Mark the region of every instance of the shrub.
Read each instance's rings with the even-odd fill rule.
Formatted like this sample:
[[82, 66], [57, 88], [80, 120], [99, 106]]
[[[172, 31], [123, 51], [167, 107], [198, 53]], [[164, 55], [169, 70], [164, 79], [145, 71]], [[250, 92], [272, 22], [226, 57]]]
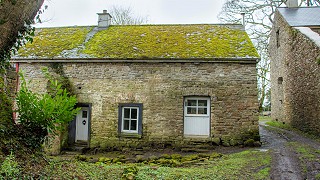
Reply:
[[122, 179], [126, 179], [130, 180], [135, 179], [135, 177], [137, 174], [139, 170], [137, 166], [127, 166], [129, 167], [125, 167], [122, 175]]
[[245, 146], [252, 147], [254, 146], [254, 142], [255, 142], [253, 139], [249, 139], [245, 141], [244, 144]]
[[17, 102], [19, 117], [20, 125], [22, 130], [21, 137], [25, 140], [27, 147], [33, 149], [40, 149], [46, 137], [50, 134], [56, 134], [59, 130], [63, 130], [68, 122], [72, 120], [79, 110], [74, 108], [77, 102], [76, 96], [70, 96], [66, 89], [62, 89], [61, 84], [51, 76], [49, 74], [47, 70], [43, 70], [46, 76], [49, 80], [51, 88], [54, 91], [48, 93], [42, 94], [38, 94], [31, 91], [27, 88], [27, 83], [22, 73], [20, 73], [21, 79], [21, 86], [17, 96]]
[[18, 179], [19, 175], [20, 175], [20, 171], [19, 166], [17, 161], [15, 161], [15, 158], [12, 152], [10, 155], [8, 155], [4, 161], [1, 166], [1, 170], [0, 179], [4, 178], [5, 179]]

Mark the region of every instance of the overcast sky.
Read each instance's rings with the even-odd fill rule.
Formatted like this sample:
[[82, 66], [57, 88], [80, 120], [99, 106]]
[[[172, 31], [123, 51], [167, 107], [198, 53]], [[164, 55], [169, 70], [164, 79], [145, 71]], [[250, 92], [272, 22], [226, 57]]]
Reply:
[[217, 16], [221, 10], [224, 0], [46, 0], [44, 5], [48, 5], [48, 8], [40, 18], [46, 22], [36, 25], [36, 27], [49, 27], [83, 25], [96, 25], [98, 17], [96, 13], [100, 12], [104, 9], [108, 10], [115, 6], [130, 7], [136, 15], [148, 18], [148, 24], [185, 24], [208, 23], [219, 23]]

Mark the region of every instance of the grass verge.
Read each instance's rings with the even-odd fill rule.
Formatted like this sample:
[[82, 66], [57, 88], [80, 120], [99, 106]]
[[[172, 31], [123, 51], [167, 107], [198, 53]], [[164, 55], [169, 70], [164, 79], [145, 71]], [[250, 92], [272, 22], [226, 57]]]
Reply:
[[299, 157], [300, 165], [305, 175], [306, 179], [320, 179], [320, 173], [318, 168], [320, 160], [320, 151], [317, 149], [315, 149], [305, 144], [303, 144], [296, 142], [289, 142], [287, 145], [293, 148], [293, 149]]
[[272, 121], [272, 120], [271, 116], [259, 116], [259, 121]]
[[288, 124], [282, 122], [276, 121], [272, 121], [274, 120], [266, 122], [267, 125], [275, 127], [289, 130], [293, 130], [293, 128]]
[[62, 161], [55, 158], [51, 160], [50, 165], [47, 166], [43, 172], [43, 178], [56, 179], [141, 179], [145, 180], [162, 179], [268, 179], [269, 175], [271, 158], [269, 152], [263, 152], [252, 150], [248, 150], [237, 153], [225, 155], [221, 157], [186, 166], [176, 167], [170, 167], [152, 164], [138, 163], [129, 163], [125, 164], [120, 162], [108, 164], [100, 162], [94, 163], [78, 161], [76, 160]]

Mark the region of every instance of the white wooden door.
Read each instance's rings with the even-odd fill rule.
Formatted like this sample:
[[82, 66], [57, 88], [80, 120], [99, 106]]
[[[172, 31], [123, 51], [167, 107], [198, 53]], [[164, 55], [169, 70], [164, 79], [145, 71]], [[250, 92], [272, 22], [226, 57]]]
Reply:
[[209, 137], [210, 133], [210, 98], [208, 97], [188, 97], [190, 98], [185, 98], [184, 107], [184, 135], [187, 136], [200, 136]]
[[88, 141], [88, 139], [89, 131], [88, 133], [89, 127], [89, 108], [87, 107], [82, 107], [78, 114], [77, 113], [76, 122], [76, 134], [75, 141]]

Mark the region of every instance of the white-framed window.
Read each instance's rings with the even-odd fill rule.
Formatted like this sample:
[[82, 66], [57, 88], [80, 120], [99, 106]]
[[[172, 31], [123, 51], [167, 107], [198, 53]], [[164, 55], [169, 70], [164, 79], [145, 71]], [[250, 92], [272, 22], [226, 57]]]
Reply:
[[137, 107], [122, 107], [122, 132], [127, 132], [138, 133], [138, 120], [139, 108]]
[[201, 97], [188, 97], [186, 99], [185, 97], [185, 102], [184, 109], [185, 107], [184, 113], [185, 111], [185, 116], [208, 116], [210, 111], [210, 103], [209, 98]]
[[141, 104], [135, 103], [137, 104], [120, 104], [119, 107], [119, 132], [122, 133], [142, 134], [142, 104]]

